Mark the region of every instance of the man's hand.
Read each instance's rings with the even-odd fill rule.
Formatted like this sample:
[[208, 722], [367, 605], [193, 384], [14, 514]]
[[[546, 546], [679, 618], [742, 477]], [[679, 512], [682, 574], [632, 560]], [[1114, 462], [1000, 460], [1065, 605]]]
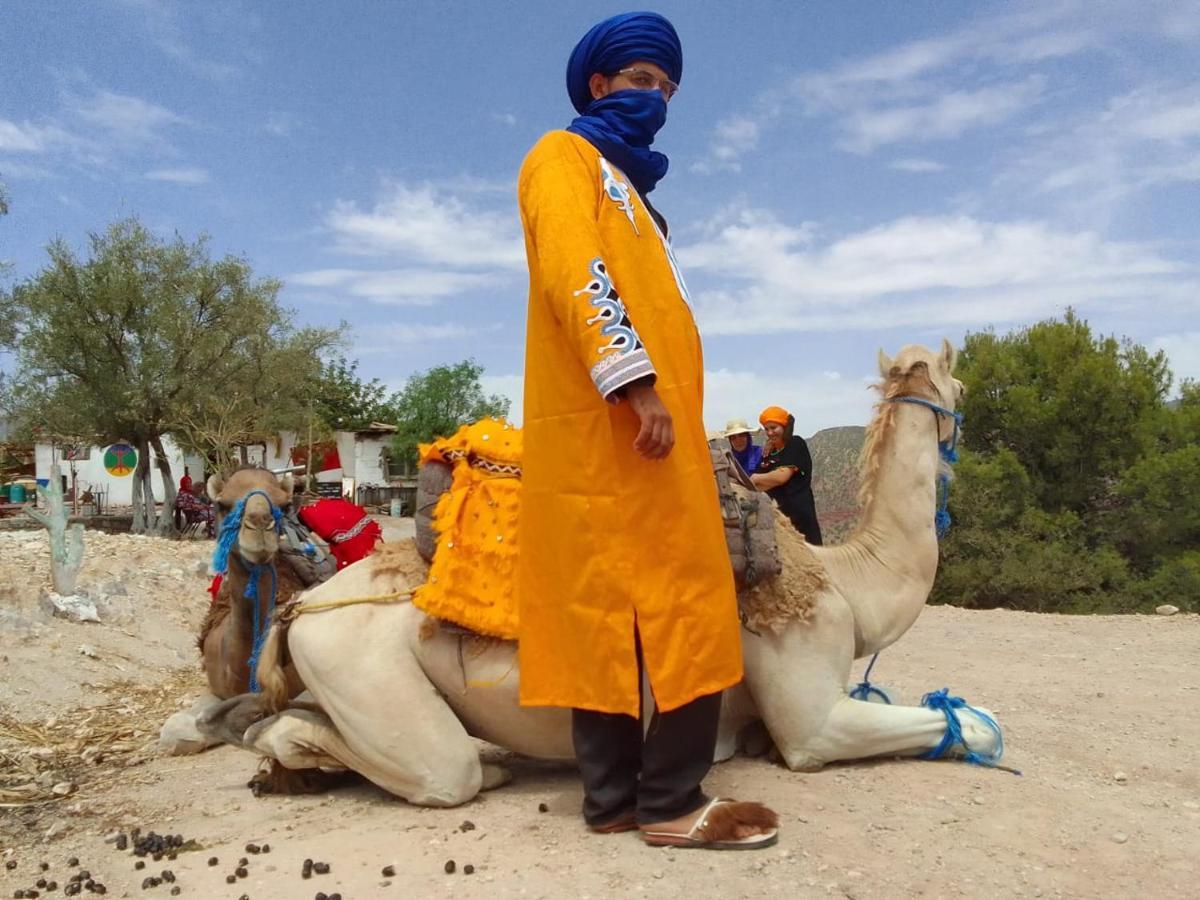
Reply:
[[651, 460], [663, 459], [670, 453], [675, 441], [673, 423], [670, 414], [658, 396], [653, 384], [643, 384], [633, 383], [626, 390], [625, 395], [633, 410], [639, 417], [640, 429], [633, 446], [644, 458]]

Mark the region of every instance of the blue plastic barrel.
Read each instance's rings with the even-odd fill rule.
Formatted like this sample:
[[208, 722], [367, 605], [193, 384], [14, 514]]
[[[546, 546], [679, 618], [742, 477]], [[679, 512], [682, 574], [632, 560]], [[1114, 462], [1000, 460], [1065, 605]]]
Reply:
[[20, 484], [11, 484], [9, 487], [9, 499], [11, 503], [22, 503], [26, 502], [26, 490], [24, 485]]

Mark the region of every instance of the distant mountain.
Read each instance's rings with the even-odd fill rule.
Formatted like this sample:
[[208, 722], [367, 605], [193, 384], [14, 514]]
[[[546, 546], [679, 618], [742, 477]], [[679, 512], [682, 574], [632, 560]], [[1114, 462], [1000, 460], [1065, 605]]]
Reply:
[[842, 543], [855, 528], [861, 511], [857, 499], [859, 486], [858, 459], [865, 437], [865, 426], [843, 426], [820, 430], [807, 440], [813, 462], [813, 486], [818, 516], [825, 544]]

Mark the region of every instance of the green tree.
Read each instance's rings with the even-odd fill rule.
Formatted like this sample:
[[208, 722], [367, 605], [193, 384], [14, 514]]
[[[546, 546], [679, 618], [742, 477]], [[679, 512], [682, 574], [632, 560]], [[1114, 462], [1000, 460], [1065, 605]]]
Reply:
[[[205, 239], [159, 241], [133, 218], [90, 236], [90, 255], [81, 261], [62, 240], [49, 245], [47, 267], [0, 298], [0, 315], [18, 323], [17, 377], [22, 400], [16, 412], [26, 430], [81, 437], [99, 444], [128, 439], [140, 452], [134, 480], [134, 531], [170, 531], [175, 482], [161, 439], [174, 432], [184, 444], [213, 453], [222, 437], [210, 428], [222, 415], [234, 417], [242, 427], [260, 433], [282, 421], [303, 419], [303, 401], [294, 401], [295, 387], [319, 372], [319, 355], [337, 342], [335, 329], [295, 328], [290, 314], [277, 303], [278, 281], [255, 278], [247, 261], [234, 257], [212, 260]], [[158, 521], [149, 469], [152, 448], [166, 488], [166, 514]]]
[[394, 396], [391, 402], [398, 431], [393, 441], [393, 452], [400, 458], [415, 464], [418, 444], [453, 434], [461, 425], [490, 416], [507, 416], [511, 403], [500, 395], [486, 395], [480, 382], [483, 367], [469, 359], [453, 365], [435, 367], [422, 374], [413, 375], [401, 391]]
[[968, 424], [964, 437], [967, 448], [990, 453], [1005, 447], [1015, 453], [1028, 473], [1039, 506], [1049, 511], [1072, 510], [1082, 513], [1105, 492], [1105, 487], [1144, 453], [1151, 423], [1161, 408], [1171, 381], [1164, 353], [1151, 354], [1137, 344], [1093, 336], [1088, 324], [1069, 312], [1063, 321], [1046, 321], [999, 338], [993, 331], [967, 335], [956, 373], [968, 388], [962, 408]]
[[374, 422], [389, 422], [394, 416], [394, 410], [390, 404], [385, 385], [378, 378], [365, 381], [358, 375], [358, 363], [339, 355], [327, 360], [305, 390], [312, 399], [315, 418], [327, 432], [360, 430], [367, 428]]

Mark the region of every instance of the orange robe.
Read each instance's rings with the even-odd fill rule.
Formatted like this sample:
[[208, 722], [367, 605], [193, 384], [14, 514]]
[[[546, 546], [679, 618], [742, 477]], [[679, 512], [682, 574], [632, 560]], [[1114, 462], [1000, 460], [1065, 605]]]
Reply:
[[[524, 397], [524, 449], [518, 568], [521, 702], [638, 715], [640, 696], [634, 634], [640, 634], [646, 668], [658, 708], [666, 712], [740, 681], [742, 666], [736, 599], [702, 415], [703, 365], [699, 335], [670, 248], [645, 205], [626, 177], [583, 138], [560, 130], [544, 136], [525, 159], [519, 179], [519, 197], [530, 275]], [[646, 461], [633, 448], [640, 421], [627, 402], [611, 402], [619, 388], [650, 372], [657, 375], [656, 390], [673, 418], [676, 444], [666, 460]]]

